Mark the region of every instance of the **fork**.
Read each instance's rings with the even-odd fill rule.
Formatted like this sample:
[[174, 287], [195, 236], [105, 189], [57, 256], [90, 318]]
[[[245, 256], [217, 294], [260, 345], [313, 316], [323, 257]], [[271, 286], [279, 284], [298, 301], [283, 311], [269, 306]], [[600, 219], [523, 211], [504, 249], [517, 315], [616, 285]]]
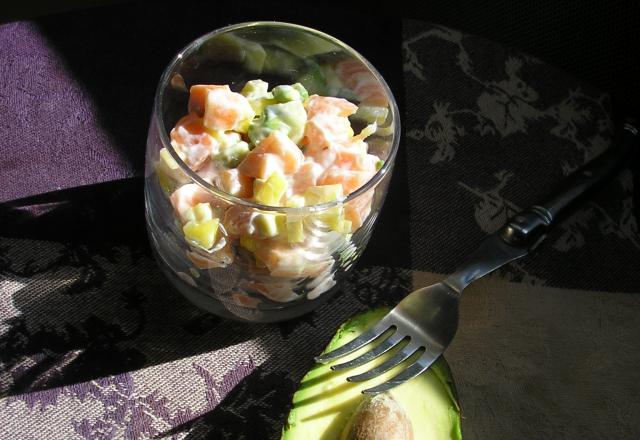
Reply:
[[390, 351], [395, 351], [387, 360], [363, 373], [347, 377], [348, 382], [362, 382], [372, 379], [404, 363], [403, 367], [399, 373], [384, 383], [364, 390], [363, 393], [374, 394], [386, 391], [403, 383], [427, 370], [445, 350], [451, 342], [458, 328], [459, 302], [462, 292], [470, 283], [507, 264], [526, 255], [537, 247], [545, 237], [547, 231], [557, 220], [561, 213], [566, 213], [570, 205], [574, 205], [599, 184], [612, 177], [634, 148], [638, 140], [638, 130], [633, 120], [627, 119], [618, 129], [616, 139], [611, 148], [570, 175], [555, 192], [553, 196], [542, 203], [534, 205], [511, 218], [501, 229], [485, 238], [476, 250], [470, 254], [465, 264], [441, 282], [417, 290], [409, 294], [375, 325], [355, 339], [336, 349], [316, 357], [317, 362], [324, 363], [336, 360], [373, 342], [373, 347], [354, 359], [331, 366], [331, 370], [344, 370], [361, 366]]

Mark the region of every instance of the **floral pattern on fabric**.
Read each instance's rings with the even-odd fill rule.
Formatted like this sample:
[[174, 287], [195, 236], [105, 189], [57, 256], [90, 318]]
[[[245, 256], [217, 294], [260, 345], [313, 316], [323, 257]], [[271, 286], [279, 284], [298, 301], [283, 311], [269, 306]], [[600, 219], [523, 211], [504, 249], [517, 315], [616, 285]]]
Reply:
[[375, 304], [396, 302], [411, 289], [410, 271], [385, 268], [365, 268], [355, 271], [345, 282], [342, 291], [317, 311], [300, 319], [275, 325], [249, 324], [226, 321], [200, 311], [173, 291], [151, 258], [130, 247], [106, 245], [90, 250], [80, 245], [22, 239], [0, 238], [0, 409], [0, 438], [131, 439], [166, 438], [266, 439], [279, 437], [295, 387], [338, 325], [352, 315]]
[[[452, 272], [463, 260], [462, 256], [473, 250], [484, 236], [497, 230], [514, 214], [548, 195], [559, 181], [610, 146], [613, 133], [609, 96], [526, 54], [456, 30], [407, 19], [403, 27], [403, 43], [406, 101], [405, 127], [411, 213], [412, 268], [443, 273]], [[633, 204], [633, 180], [629, 171], [624, 171], [580, 209], [552, 230], [546, 241], [531, 255], [501, 270], [498, 274], [510, 280], [575, 288], [632, 291], [640, 284], [640, 272], [631, 269], [640, 265], [640, 242]], [[569, 264], [581, 267], [574, 277], [566, 277], [564, 267]], [[598, 258], [604, 253], [612, 258]]]

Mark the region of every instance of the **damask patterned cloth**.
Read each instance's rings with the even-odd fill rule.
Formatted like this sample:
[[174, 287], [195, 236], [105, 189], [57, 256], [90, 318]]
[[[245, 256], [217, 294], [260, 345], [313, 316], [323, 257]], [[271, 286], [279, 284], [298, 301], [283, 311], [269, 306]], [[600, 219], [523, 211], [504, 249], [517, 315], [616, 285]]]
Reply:
[[[374, 306], [394, 304], [414, 288], [437, 280], [512, 214], [545, 195], [564, 176], [608, 147], [613, 130], [608, 96], [530, 56], [478, 37], [419, 21], [405, 20], [396, 41], [401, 57], [370, 58], [383, 71], [402, 103], [404, 140], [385, 210], [366, 253], [338, 294], [318, 310], [299, 319], [274, 325], [250, 325], [222, 320], [197, 309], [173, 291], [152, 260], [145, 236], [141, 179], [112, 180], [138, 174], [141, 164], [118, 155], [116, 145], [136, 139], [136, 133], [120, 133], [86, 141], [115, 152], [104, 166], [113, 167], [89, 183], [71, 168], [60, 171], [68, 180], [47, 188], [47, 179], [37, 178], [35, 188], [23, 188], [20, 200], [4, 195], [0, 218], [0, 438], [5, 439], [261, 439], [278, 438], [296, 385], [340, 323], [355, 313]], [[640, 319], [640, 243], [633, 203], [633, 175], [626, 170], [581, 209], [559, 226], [536, 253], [471, 287], [462, 302], [460, 333], [447, 354], [459, 388], [464, 417], [464, 438], [639, 438], [640, 432], [635, 417], [640, 410], [640, 355], [637, 347]], [[9, 107], [8, 96], [33, 99], [38, 72], [68, 72], [50, 93], [76, 93], [73, 127], [100, 125], [107, 131], [133, 113], [144, 118], [148, 109], [130, 111], [126, 105], [105, 122], [99, 106], [118, 110], [105, 91], [89, 93], [75, 77], [87, 75], [69, 59], [62, 63], [55, 50], [91, 50], [59, 34], [87, 26], [81, 15], [63, 25], [16, 23], [0, 26], [0, 41], [26, 40], [39, 68], [30, 72], [26, 64], [0, 63], [4, 71], [31, 79], [0, 93], [0, 104]], [[16, 124], [1, 119], [3, 132], [18, 124], [50, 128], [60, 115], [47, 116], [44, 121], [16, 119]], [[121, 74], [125, 66], [107, 53], [103, 68]], [[61, 185], [70, 189], [40, 195]], [[32, 132], [23, 141], [41, 142]]]
[[[422, 22], [406, 21], [404, 29], [404, 64], [407, 111], [404, 118], [411, 208], [411, 251], [413, 268], [445, 273], [453, 271], [463, 255], [473, 250], [483, 236], [496, 230], [518, 211], [548, 195], [562, 178], [610, 146], [613, 130], [608, 96], [532, 57], [491, 42], [438, 26], [425, 28]], [[500, 274], [508, 279], [546, 285], [627, 292], [639, 291], [640, 280], [640, 243], [633, 201], [634, 181], [632, 173], [627, 169], [583, 207], [552, 232], [534, 256], [508, 266]], [[442, 227], [442, 218], [448, 218], [447, 228]]]

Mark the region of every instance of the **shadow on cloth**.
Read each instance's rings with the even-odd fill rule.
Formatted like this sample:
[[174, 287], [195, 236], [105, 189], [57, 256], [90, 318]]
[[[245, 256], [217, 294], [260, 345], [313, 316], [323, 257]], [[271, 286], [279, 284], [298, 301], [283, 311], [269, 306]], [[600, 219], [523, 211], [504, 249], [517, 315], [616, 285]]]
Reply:
[[[150, 256], [144, 222], [141, 179], [89, 186], [5, 204], [0, 214], [3, 229], [0, 241], [0, 277], [3, 286], [0, 321], [0, 396], [13, 395], [77, 383], [155, 365], [236, 344], [253, 337], [260, 327], [225, 321], [198, 309], [173, 290]], [[210, 335], [223, 325], [225, 329], [224, 336], [214, 338]]]
[[259, 338], [260, 346], [268, 347], [270, 357], [241, 380], [217, 402], [210, 402], [211, 410], [200, 415], [167, 431], [161, 432], [154, 438], [168, 438], [173, 435], [188, 433], [184, 439], [195, 440], [208, 439], [259, 440], [280, 438], [292, 405], [292, 397], [302, 378], [313, 365], [313, 357], [320, 352], [343, 322], [360, 311], [383, 305], [389, 307], [395, 304], [411, 290], [412, 280], [410, 271], [387, 268], [360, 268], [344, 281], [343, 290], [314, 312], [295, 320], [285, 322], [269, 327], [268, 331]]
[[[275, 325], [250, 325], [223, 320], [201, 311], [173, 292], [149, 255], [144, 229], [141, 180], [135, 179], [70, 190], [3, 205], [0, 220], [6, 227], [0, 240], [0, 273], [5, 289], [0, 304], [0, 393], [3, 397], [13, 395], [23, 400], [38, 399], [44, 405], [58, 394], [55, 390], [66, 385], [81, 384], [69, 392], [87, 393], [90, 388], [82, 384], [95, 380], [102, 386], [131, 379], [126, 373], [163, 364], [164, 375], [171, 369], [169, 363], [200, 354], [209, 354], [210, 370], [199, 367], [203, 361], [185, 363], [205, 382], [206, 407], [177, 418], [171, 433], [187, 433], [189, 438], [277, 438], [284, 422], [293, 391], [317, 354], [342, 322], [358, 311], [377, 305], [395, 303], [411, 289], [410, 271], [359, 265], [343, 283], [343, 290], [313, 313]], [[253, 363], [253, 351], [247, 351], [248, 361], [240, 373], [224, 366], [223, 349], [236, 346], [248, 341], [264, 356]], [[232, 378], [221, 383], [212, 374]], [[172, 403], [184, 408], [188, 401], [176, 400]]]
[[[217, 28], [254, 19], [274, 19], [309, 26], [328, 33], [348, 43], [367, 58], [380, 72], [388, 83], [402, 110], [404, 101], [400, 19], [387, 11], [374, 8], [363, 15], [361, 9], [355, 6], [341, 5], [341, 13], [337, 15], [332, 10], [309, 4], [287, 4], [280, 8], [272, 3], [258, 4], [234, 3], [226, 4], [223, 13], [202, 13], [212, 8], [208, 2], [189, 2], [189, 7], [163, 3], [153, 5], [137, 3], [92, 9], [44, 17], [36, 21], [40, 30], [71, 71], [74, 77], [90, 95], [97, 108], [97, 122], [114, 139], [111, 145], [142, 174], [146, 140], [156, 85], [165, 67], [179, 50], [194, 39]], [[378, 221], [377, 230], [395, 230], [396, 234], [375, 234], [362, 259], [367, 265], [410, 268], [409, 235], [409, 202], [404, 149], [401, 147], [395, 164], [385, 208]], [[384, 29], [384, 32], [362, 32], [363, 28]]]

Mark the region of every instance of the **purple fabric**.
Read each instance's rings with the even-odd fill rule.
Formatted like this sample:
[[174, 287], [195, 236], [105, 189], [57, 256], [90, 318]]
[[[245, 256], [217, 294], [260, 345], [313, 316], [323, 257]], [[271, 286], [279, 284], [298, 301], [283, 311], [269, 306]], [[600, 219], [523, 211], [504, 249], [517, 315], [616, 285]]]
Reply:
[[76, 81], [63, 60], [33, 22], [16, 22], [0, 25], [0, 132], [2, 139], [2, 157], [0, 169], [0, 203], [51, 191], [135, 176], [136, 171], [117, 148], [109, 133], [99, 125], [98, 110], [87, 91]]

